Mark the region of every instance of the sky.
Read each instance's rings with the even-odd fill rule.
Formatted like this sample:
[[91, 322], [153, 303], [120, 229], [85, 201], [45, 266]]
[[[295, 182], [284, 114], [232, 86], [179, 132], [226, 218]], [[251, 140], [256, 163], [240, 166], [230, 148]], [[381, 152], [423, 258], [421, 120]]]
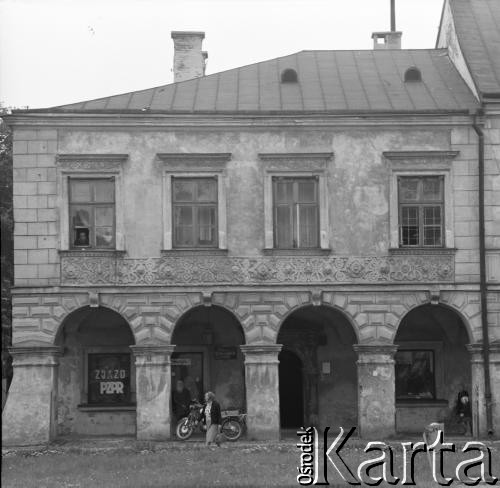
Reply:
[[[21, 108], [42, 108], [102, 97], [167, 84], [173, 81], [173, 42], [169, 33], [174, 30], [205, 31], [203, 50], [208, 51], [207, 75], [213, 73], [309, 49], [335, 50], [372, 48], [371, 32], [390, 30], [390, 0], [0, 0], [0, 102], [3, 106]], [[396, 29], [403, 31], [402, 48], [434, 48], [443, 0], [396, 0]]]

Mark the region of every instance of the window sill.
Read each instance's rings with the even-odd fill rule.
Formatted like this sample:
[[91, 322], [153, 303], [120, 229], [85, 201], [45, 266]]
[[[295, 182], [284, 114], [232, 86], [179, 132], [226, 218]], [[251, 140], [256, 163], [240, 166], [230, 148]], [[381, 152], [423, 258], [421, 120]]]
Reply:
[[196, 255], [205, 256], [224, 256], [228, 254], [228, 249], [212, 248], [176, 248], [178, 249], [161, 250], [161, 255], [166, 257], [171, 256], [198, 256]]
[[92, 256], [115, 257], [122, 257], [127, 254], [125, 250], [105, 249], [101, 249], [84, 248], [80, 249], [59, 250], [59, 255], [66, 257], [88, 256]]
[[296, 248], [288, 249], [270, 248], [266, 248], [262, 250], [264, 255], [273, 256], [320, 256], [333, 254], [331, 249], [313, 248]]
[[416, 399], [396, 399], [396, 407], [419, 407], [417, 408], [426, 407], [448, 407], [448, 400], [423, 398], [419, 399], [415, 398]]
[[83, 411], [91, 412], [106, 411], [106, 412], [111, 411], [136, 411], [136, 404], [112, 405], [101, 405], [85, 404], [81, 404], [77, 406], [78, 410]]
[[434, 247], [402, 247], [398, 248], [389, 248], [389, 254], [394, 255], [454, 255], [457, 250], [456, 248]]

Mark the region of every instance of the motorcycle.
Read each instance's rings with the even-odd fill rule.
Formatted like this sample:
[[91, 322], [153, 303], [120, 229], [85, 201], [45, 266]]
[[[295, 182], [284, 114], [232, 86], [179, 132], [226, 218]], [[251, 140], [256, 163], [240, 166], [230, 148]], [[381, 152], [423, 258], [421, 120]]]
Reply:
[[[192, 401], [189, 408], [189, 412], [187, 416], [180, 419], [177, 424], [176, 429], [176, 435], [179, 440], [188, 440], [197, 429], [202, 433], [206, 432], [206, 426], [202, 419], [203, 405], [196, 401]], [[246, 415], [239, 412], [239, 410], [225, 410], [221, 412], [222, 419], [221, 432], [228, 441], [235, 441], [240, 438], [244, 430]]]
[[226, 410], [221, 412], [222, 418], [222, 422], [221, 429], [222, 433], [228, 441], [235, 441], [239, 439], [243, 433], [245, 429], [246, 425], [246, 414], [242, 413], [238, 410]]

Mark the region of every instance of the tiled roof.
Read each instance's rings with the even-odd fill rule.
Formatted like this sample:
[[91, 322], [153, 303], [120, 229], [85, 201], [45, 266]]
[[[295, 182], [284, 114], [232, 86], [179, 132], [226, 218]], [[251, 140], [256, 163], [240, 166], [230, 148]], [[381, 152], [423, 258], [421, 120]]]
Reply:
[[[424, 50], [307, 51], [302, 52], [186, 81], [129, 93], [42, 110], [49, 112], [115, 112], [142, 111], [166, 113], [186, 112], [190, 113], [211, 112], [247, 113], [252, 112], [387, 112], [451, 111], [475, 109], [477, 102], [443, 49]], [[404, 82], [404, 71], [415, 65], [422, 72], [422, 82]], [[296, 70], [298, 77], [298, 83], [281, 83], [281, 73], [288, 68]]]
[[491, 93], [500, 93], [500, 0], [450, 0], [454, 22], [460, 45], [478, 90], [484, 94]]

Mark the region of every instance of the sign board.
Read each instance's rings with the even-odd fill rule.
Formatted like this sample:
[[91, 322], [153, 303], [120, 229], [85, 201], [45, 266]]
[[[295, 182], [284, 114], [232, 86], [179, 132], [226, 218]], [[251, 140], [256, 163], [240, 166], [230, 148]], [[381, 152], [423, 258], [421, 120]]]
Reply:
[[130, 353], [97, 353], [93, 354], [88, 354], [88, 404], [113, 404], [128, 403], [130, 400]]
[[216, 360], [227, 360], [236, 359], [237, 357], [237, 350], [236, 346], [216, 346], [214, 351], [214, 355]]
[[192, 363], [190, 358], [183, 358], [180, 357], [176, 358], [172, 358], [171, 361], [171, 366], [191, 366]]

